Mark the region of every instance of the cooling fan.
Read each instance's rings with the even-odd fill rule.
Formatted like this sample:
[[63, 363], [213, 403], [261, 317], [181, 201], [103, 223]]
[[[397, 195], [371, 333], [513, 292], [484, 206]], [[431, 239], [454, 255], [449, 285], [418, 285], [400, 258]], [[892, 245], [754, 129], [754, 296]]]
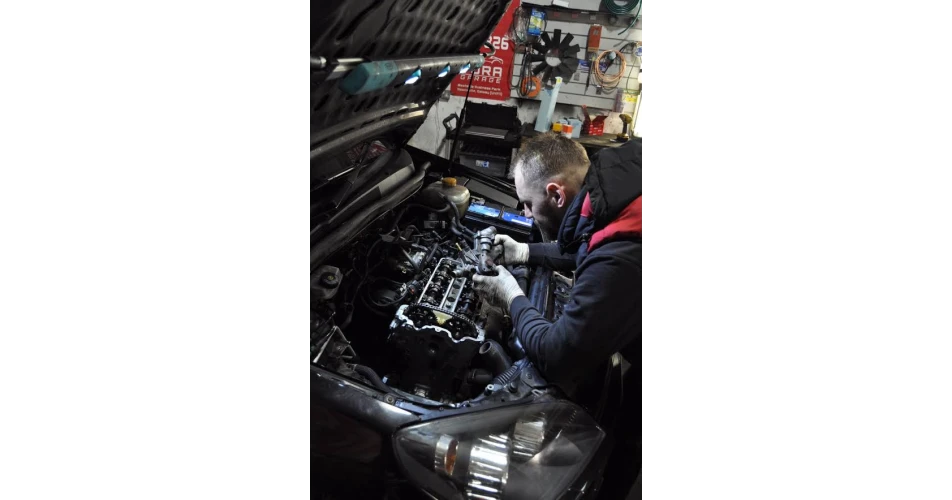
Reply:
[[555, 29], [551, 39], [547, 32], [543, 32], [539, 40], [531, 44], [534, 53], [527, 55], [532, 66], [532, 75], [540, 77], [543, 84], [549, 85], [554, 83], [555, 77], [562, 77], [565, 81], [578, 69], [579, 61], [577, 57], [580, 48], [578, 44], [570, 45], [574, 37], [571, 33], [562, 38], [560, 29]]

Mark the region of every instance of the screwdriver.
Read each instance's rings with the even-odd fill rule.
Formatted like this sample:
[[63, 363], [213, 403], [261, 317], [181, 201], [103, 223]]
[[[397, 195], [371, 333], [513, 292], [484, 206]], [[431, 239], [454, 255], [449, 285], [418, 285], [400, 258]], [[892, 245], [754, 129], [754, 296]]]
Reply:
[[588, 34], [587, 41], [586, 56], [589, 62], [588, 75], [586, 82], [585, 92], [587, 93], [590, 84], [594, 61], [597, 52], [599, 48], [601, 35], [602, 25], [594, 24], [590, 26]]

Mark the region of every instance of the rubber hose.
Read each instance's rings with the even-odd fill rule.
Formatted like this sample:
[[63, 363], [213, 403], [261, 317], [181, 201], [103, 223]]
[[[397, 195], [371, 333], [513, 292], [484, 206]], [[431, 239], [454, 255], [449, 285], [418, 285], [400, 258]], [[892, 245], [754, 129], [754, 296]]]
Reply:
[[449, 211], [450, 217], [450, 228], [453, 233], [465, 239], [471, 239], [475, 238], [475, 232], [464, 226], [460, 223], [461, 217], [458, 208], [445, 194], [439, 193], [440, 196], [447, 205], [445, 209]]
[[384, 383], [376, 372], [367, 366], [355, 364], [353, 368], [355, 372], [367, 379], [376, 388], [386, 393], [394, 394], [393, 393], [392, 389]]
[[641, 0], [625, 0], [622, 4], [618, 4], [615, 0], [603, 0], [603, 4], [608, 11], [614, 14], [628, 14], [639, 4]]
[[526, 354], [524, 349], [519, 339], [517, 334], [513, 333], [509, 338], [507, 345], [509, 348], [509, 352], [511, 352], [513, 356], [516, 360], [520, 360], [526, 358]]
[[475, 239], [475, 232], [468, 228], [464, 226], [456, 219], [451, 217], [450, 222], [450, 226], [458, 231], [461, 237], [467, 240], [467, 245], [470, 240]]
[[475, 234], [471, 229], [467, 228], [454, 219], [453, 222], [456, 227], [467, 241], [467, 243], [475, 238]]
[[512, 367], [512, 362], [499, 343], [493, 340], [487, 340], [479, 347], [479, 354], [485, 359], [486, 363], [490, 368], [494, 376], [498, 376]]
[[480, 369], [472, 369], [468, 374], [466, 380], [471, 384], [479, 386], [485, 386], [491, 382], [493, 378], [491, 373], [486, 370]]
[[471, 250], [471, 247], [469, 243], [469, 237], [462, 232], [457, 226], [451, 224], [448, 229], [453, 234], [457, 237], [459, 242], [464, 250]]
[[446, 202], [450, 206], [451, 210], [454, 215], [454, 219], [458, 221], [460, 219], [460, 215], [458, 207], [450, 200], [444, 194], [443, 197]]
[[434, 243], [422, 262], [421, 264], [421, 268], [425, 268], [432, 259], [436, 252], [439, 248], [439, 242]]
[[457, 224], [461, 232], [463, 232], [467, 237], [471, 239], [475, 239], [476, 232], [468, 228], [464, 225], [461, 222], [457, 221]]

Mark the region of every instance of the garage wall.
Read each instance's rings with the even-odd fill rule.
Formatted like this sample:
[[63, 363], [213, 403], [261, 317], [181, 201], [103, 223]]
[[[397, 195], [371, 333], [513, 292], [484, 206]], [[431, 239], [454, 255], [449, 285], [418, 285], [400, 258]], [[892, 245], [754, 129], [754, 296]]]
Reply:
[[[616, 91], [602, 94], [594, 81], [586, 88], [588, 73], [579, 69], [567, 81], [563, 81], [558, 98], [558, 102], [580, 106], [586, 104], [591, 108], [609, 111], [615, 109], [617, 95], [623, 88], [636, 92], [638, 88], [637, 79], [640, 66], [639, 59], [632, 54], [625, 54], [627, 66], [625, 70], [623, 79]], [[635, 27], [620, 35], [617, 34], [625, 27], [604, 27], [600, 43], [599, 51], [620, 49], [625, 43], [632, 41], [641, 41], [640, 20]], [[573, 35], [572, 45], [578, 44], [580, 48], [579, 56], [584, 57], [590, 24], [586, 23], [555, 21], [547, 21], [546, 30], [551, 34], [556, 29], [561, 30], [563, 39], [569, 33]], [[514, 58], [515, 65], [511, 85], [516, 86], [519, 80], [518, 75], [525, 54], [518, 51]], [[512, 98], [520, 98], [517, 89], [512, 89], [511, 94]], [[616, 74], [615, 67], [608, 70], [609, 74]]]
[[[583, 119], [580, 103], [588, 103], [592, 116], [607, 114], [605, 134], [616, 134], [621, 132], [622, 124], [618, 113], [610, 111], [615, 102], [615, 96], [603, 98], [597, 94], [593, 83], [585, 93], [586, 72], [578, 72], [562, 86], [553, 117], [555, 121], [566, 117]], [[465, 97], [450, 96], [448, 101], [441, 100], [430, 109], [425, 122], [410, 141], [411, 145], [427, 151], [435, 151], [439, 156], [448, 157], [449, 142], [443, 143], [445, 132], [442, 123], [444, 118], [454, 113], [460, 114]], [[503, 102], [470, 98], [471, 101], [497, 105], [502, 104], [517, 107], [517, 114], [522, 123], [535, 123], [540, 105], [538, 99], [517, 98], [518, 93], [513, 89], [513, 97]], [[621, 36], [616, 35], [625, 27], [604, 27], [600, 50], [617, 49], [614, 45], [622, 40], [642, 41], [642, 20]], [[545, 29], [550, 32], [557, 28], [574, 35], [573, 43], [579, 43], [583, 55], [587, 42], [588, 24], [548, 21]], [[627, 88], [631, 92], [638, 92], [638, 75], [640, 70], [639, 59], [630, 54], [626, 54], [627, 69], [626, 74], [630, 75], [619, 86], [617, 93]], [[625, 104], [624, 111], [633, 116], [636, 106], [632, 104]], [[517, 53], [515, 60], [517, 73], [523, 57]], [[636, 129], [639, 135], [642, 128], [640, 121]], [[518, 81], [514, 75], [513, 84]], [[601, 109], [594, 109], [596, 105]]]

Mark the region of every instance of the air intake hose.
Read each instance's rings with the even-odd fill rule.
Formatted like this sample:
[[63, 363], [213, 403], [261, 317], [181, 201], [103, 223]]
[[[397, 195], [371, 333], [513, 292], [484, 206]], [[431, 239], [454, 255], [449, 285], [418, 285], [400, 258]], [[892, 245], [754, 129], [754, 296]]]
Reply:
[[498, 376], [507, 370], [512, 366], [512, 362], [499, 343], [493, 340], [486, 340], [480, 347], [479, 352], [492, 372], [494, 376]]
[[492, 374], [485, 370], [481, 369], [473, 369], [468, 373], [466, 381], [471, 384], [483, 387], [490, 383], [493, 378]]

